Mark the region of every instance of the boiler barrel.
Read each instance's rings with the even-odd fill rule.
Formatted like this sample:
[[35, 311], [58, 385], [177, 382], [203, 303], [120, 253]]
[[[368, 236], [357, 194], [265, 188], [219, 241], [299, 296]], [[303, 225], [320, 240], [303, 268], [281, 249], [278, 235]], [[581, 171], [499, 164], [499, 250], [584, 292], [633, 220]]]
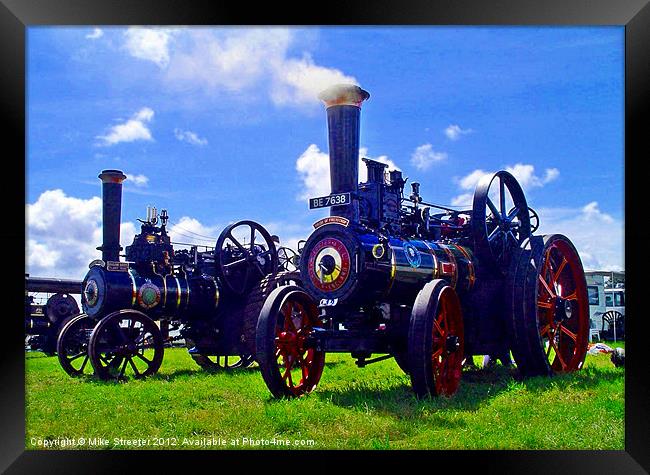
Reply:
[[58, 293], [75, 294], [80, 294], [82, 290], [82, 282], [77, 280], [36, 277], [32, 277], [26, 276], [26, 290], [32, 292]]
[[102, 318], [111, 312], [123, 309], [135, 309], [143, 312], [153, 318], [182, 315], [208, 315], [215, 311], [219, 304], [220, 295], [217, 281], [209, 276], [187, 277], [183, 276], [151, 274], [141, 275], [135, 269], [124, 266], [116, 270], [108, 270], [98, 265], [91, 267], [83, 283], [82, 303], [84, 312], [93, 318]]
[[468, 248], [448, 242], [429, 241], [420, 239], [384, 238], [373, 232], [358, 232], [336, 224], [329, 224], [321, 227], [312, 234], [303, 248], [300, 267], [302, 280], [308, 291], [317, 299], [360, 304], [377, 301], [411, 305], [421, 288], [432, 279], [445, 279], [460, 294], [470, 291], [474, 286], [477, 272], [475, 259]]

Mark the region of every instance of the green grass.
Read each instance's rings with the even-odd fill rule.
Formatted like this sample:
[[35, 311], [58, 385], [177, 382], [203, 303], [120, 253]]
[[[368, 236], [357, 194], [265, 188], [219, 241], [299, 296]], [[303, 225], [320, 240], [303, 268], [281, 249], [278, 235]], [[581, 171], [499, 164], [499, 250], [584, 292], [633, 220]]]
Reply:
[[[460, 389], [454, 397], [418, 401], [411, 393], [409, 379], [391, 359], [359, 369], [348, 355], [329, 355], [321, 383], [310, 396], [292, 400], [273, 401], [256, 368], [228, 373], [207, 373], [196, 365], [184, 349], [167, 349], [160, 373], [146, 380], [131, 380], [125, 383], [100, 382], [92, 378], [72, 379], [59, 367], [57, 358], [35, 353], [26, 353], [26, 448], [43, 449], [43, 441], [86, 440], [85, 444], [64, 448], [130, 448], [114, 438], [148, 440], [151, 445], [137, 448], [193, 449], [188, 440], [217, 443], [216, 448], [252, 448], [242, 439], [302, 441], [298, 448], [335, 449], [597, 449], [624, 450], [624, 369], [613, 367], [608, 355], [588, 356], [583, 369], [575, 374], [517, 381], [515, 372], [498, 365], [489, 369], [465, 371]], [[104, 438], [106, 445], [88, 447], [88, 439]], [[287, 446], [268, 444], [256, 448], [283, 448]]]

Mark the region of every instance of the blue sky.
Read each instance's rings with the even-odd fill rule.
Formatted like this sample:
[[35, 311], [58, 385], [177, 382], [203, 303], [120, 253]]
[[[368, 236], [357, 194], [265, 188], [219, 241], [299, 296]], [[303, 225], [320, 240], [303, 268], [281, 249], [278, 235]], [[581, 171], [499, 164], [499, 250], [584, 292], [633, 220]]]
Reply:
[[29, 27], [27, 48], [28, 146], [26, 169], [28, 234], [26, 271], [34, 275], [80, 278], [101, 242], [100, 170], [120, 168], [128, 175], [123, 198], [123, 243], [129, 243], [148, 205], [169, 209], [175, 241], [215, 244], [199, 236], [216, 237], [228, 222], [251, 218], [266, 225], [289, 245], [309, 235], [310, 225], [327, 211], [309, 211], [306, 197], [329, 191], [325, 111], [315, 96], [323, 87], [336, 82], [356, 82], [372, 94], [361, 110], [361, 153], [400, 168], [411, 181], [419, 181], [424, 199], [441, 204], [464, 204], [482, 174], [503, 169], [513, 171], [524, 187], [529, 205], [541, 212], [541, 232], [563, 232], [575, 242], [587, 269], [623, 269], [624, 189], [624, 29], [620, 27], [438, 27], [210, 28], [98, 28]]

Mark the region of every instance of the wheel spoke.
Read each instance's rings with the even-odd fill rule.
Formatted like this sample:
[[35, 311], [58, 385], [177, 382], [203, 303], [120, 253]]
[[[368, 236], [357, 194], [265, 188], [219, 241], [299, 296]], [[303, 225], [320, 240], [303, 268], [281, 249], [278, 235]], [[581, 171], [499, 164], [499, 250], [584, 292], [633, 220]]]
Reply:
[[83, 373], [83, 371], [89, 359], [89, 357], [87, 353], [85, 357], [79, 370], [79, 372]]
[[285, 307], [283, 307], [282, 314], [283, 314], [285, 318], [285, 322], [284, 329], [287, 330], [291, 330], [287, 327], [287, 323], [292, 327], [290, 328], [294, 330], [292, 331], [297, 331], [297, 329], [293, 321], [293, 316], [292, 307], [290, 304], [288, 305], [285, 304]]
[[561, 331], [567, 335], [575, 342], [577, 342], [577, 335], [578, 334], [574, 333], [563, 325], [561, 325], [560, 328]]
[[138, 377], [139, 377], [141, 373], [138, 370], [131, 357], [128, 357], [128, 361], [134, 372], [137, 378]]
[[232, 232], [230, 232], [227, 236], [240, 250], [246, 254], [249, 254], [248, 250], [232, 235]]
[[542, 308], [549, 309], [553, 308], [553, 304], [549, 302], [545, 301], [538, 301], [538, 307]]
[[248, 261], [247, 260], [245, 257], [244, 259], [240, 259], [229, 263], [224, 265], [223, 267], [227, 269], [234, 267], [241, 266], [239, 265], [244, 264]]
[[563, 298], [566, 300], [578, 300], [577, 293], [575, 290], [574, 292], [569, 295], [569, 296]]
[[490, 209], [492, 213], [492, 214], [496, 220], [501, 221], [501, 217], [499, 211], [489, 197], [486, 197], [486, 203]]
[[124, 376], [126, 368], [127, 363], [129, 359], [128, 357], [126, 358], [125, 358], [119, 373], [119, 376], [120, 378]]
[[540, 331], [540, 336], [542, 337], [549, 332], [549, 331], [552, 327], [551, 324], [546, 324]]
[[516, 247], [519, 243], [517, 239], [512, 232], [513, 231], [509, 231], [511, 230], [507, 231], [507, 237], [511, 238], [513, 242], [513, 243]]
[[505, 217], [506, 215], [505, 202], [505, 182], [504, 184], [503, 178], [499, 177], [499, 181], [500, 201], [500, 217]]
[[488, 236], [488, 240], [490, 244], [492, 244], [496, 242], [499, 238], [503, 239], [503, 233], [498, 227]]
[[567, 257], [563, 257], [562, 261], [558, 267], [554, 275], [553, 276], [553, 281], [551, 282], [556, 283], [558, 280], [559, 276], [564, 268], [568, 262], [566, 258]]
[[75, 355], [67, 359], [71, 362], [87, 353], [88, 352], [83, 351], [79, 353], [78, 353]]
[[509, 223], [511, 223], [513, 219], [517, 216], [519, 212], [519, 208], [516, 206], [515, 206], [506, 217], [506, 221]]
[[440, 336], [443, 337], [445, 336], [445, 332], [438, 321], [436, 320], [434, 320], [434, 325], [436, 329], [437, 329]]
[[252, 251], [254, 249], [255, 237], [255, 227], [251, 226], [251, 234], [250, 245]]
[[559, 350], [555, 345], [555, 343], [553, 343], [553, 345], [555, 352], [556, 356], [561, 364], [562, 370], [566, 369], [567, 366]]
[[554, 292], [550, 289], [547, 283], [544, 279], [541, 274], [537, 276], [540, 282], [541, 282], [543, 287], [549, 295], [550, 297], [555, 298], [556, 296]]
[[146, 365], [151, 365], [153, 361], [146, 358], [140, 353], [135, 353], [134, 357], [135, 356], [136, 356], [142, 360], [146, 363], [148, 364]]

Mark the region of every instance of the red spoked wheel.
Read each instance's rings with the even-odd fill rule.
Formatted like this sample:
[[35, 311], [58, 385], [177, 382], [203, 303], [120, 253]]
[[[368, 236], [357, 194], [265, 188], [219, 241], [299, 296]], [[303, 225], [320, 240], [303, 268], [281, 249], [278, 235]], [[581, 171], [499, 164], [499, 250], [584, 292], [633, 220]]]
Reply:
[[459, 386], [462, 373], [462, 364], [464, 356], [464, 330], [460, 302], [454, 289], [443, 280], [437, 279], [426, 284], [417, 296], [411, 315], [408, 340], [409, 372], [414, 392], [420, 397], [443, 395], [450, 396], [456, 392]]
[[292, 285], [279, 287], [272, 292], [266, 300], [259, 317], [256, 335], [257, 358], [264, 381], [275, 398], [294, 397], [309, 393], [315, 388], [321, 377], [325, 361], [325, 352], [316, 350], [309, 342], [315, 328], [322, 326], [318, 317], [318, 309], [312, 298], [298, 287]]
[[512, 302], [513, 354], [518, 367], [524, 376], [571, 372], [581, 368], [586, 355], [589, 336], [589, 308], [584, 271], [578, 253], [568, 238], [561, 235], [546, 235], [539, 237], [532, 237], [522, 250], [514, 276]]

